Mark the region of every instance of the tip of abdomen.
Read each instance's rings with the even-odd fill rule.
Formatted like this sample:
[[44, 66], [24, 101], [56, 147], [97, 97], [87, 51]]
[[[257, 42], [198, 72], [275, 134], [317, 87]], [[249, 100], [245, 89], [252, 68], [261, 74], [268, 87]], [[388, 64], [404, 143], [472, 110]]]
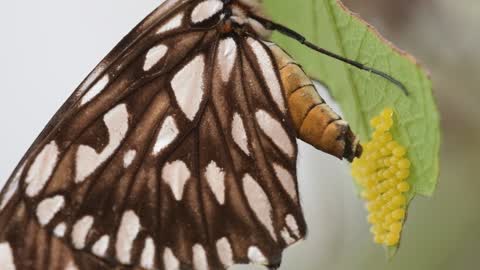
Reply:
[[344, 138], [345, 143], [345, 147], [344, 151], [343, 158], [345, 158], [349, 161], [352, 162], [354, 158], [356, 158], [360, 157], [363, 151], [363, 149], [357, 136], [348, 128]]

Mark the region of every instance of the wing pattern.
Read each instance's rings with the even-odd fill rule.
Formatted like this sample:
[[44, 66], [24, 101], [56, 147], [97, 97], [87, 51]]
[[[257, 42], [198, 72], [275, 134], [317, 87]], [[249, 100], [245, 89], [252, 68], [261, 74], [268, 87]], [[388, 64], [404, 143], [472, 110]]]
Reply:
[[214, 8], [202, 9], [210, 1], [167, 1], [122, 41], [92, 73], [60, 110], [34, 144], [9, 181], [0, 198], [0, 261], [9, 269], [83, 270], [88, 269], [223, 269], [237, 263], [258, 263], [273, 266], [280, 264], [283, 249], [304, 237], [306, 228], [299, 201], [296, 177], [296, 153], [295, 132], [287, 108], [275, 61], [267, 46], [255, 38], [231, 33], [221, 33], [213, 27], [192, 28], [190, 23], [208, 24], [208, 18], [202, 11], [216, 12]]

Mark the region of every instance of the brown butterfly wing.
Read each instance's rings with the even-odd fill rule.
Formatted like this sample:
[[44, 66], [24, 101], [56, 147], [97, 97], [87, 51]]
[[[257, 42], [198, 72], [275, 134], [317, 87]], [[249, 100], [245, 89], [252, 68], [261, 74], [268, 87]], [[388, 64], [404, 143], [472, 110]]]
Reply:
[[306, 231], [298, 197], [295, 171], [296, 153], [295, 135], [287, 109], [274, 61], [266, 46], [257, 40], [234, 34], [225, 37], [213, 30], [193, 30], [181, 13], [192, 11], [192, 1], [169, 1], [168, 13], [164, 5], [151, 15], [124, 40], [76, 91], [50, 123], [23, 160], [1, 196], [2, 206], [0, 214], [0, 247], [4, 252], [0, 260], [19, 269], [175, 269], [181, 266], [187, 269], [222, 269], [232, 264], [249, 262], [278, 265], [284, 248], [302, 238]]

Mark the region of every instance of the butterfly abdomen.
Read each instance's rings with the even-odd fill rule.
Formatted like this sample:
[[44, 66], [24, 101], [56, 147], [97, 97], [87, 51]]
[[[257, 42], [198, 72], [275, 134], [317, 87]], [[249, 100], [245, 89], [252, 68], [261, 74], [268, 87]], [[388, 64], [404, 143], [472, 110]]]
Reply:
[[361, 155], [361, 147], [359, 143], [359, 139], [354, 135], [346, 121], [345, 121], [329, 107], [317, 92], [313, 83], [298, 64], [287, 54], [277, 46], [272, 44], [270, 48], [276, 60], [291, 115], [298, 137], [308, 143], [323, 151], [333, 155], [341, 159], [344, 158], [351, 161], [354, 157]]

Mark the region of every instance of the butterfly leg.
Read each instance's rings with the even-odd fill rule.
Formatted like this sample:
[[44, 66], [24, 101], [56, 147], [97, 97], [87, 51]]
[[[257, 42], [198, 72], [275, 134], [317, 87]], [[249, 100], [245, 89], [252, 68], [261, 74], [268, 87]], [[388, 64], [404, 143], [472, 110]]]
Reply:
[[273, 262], [272, 261], [267, 265], [265, 266], [269, 269], [267, 270], [276, 270], [280, 269], [281, 263], [282, 263], [282, 259], [280, 257], [280, 260]]
[[322, 54], [326, 55], [335, 59], [343, 62], [355, 67], [361, 70], [367, 71], [379, 76], [389, 81], [398, 87], [404, 94], [408, 96], [409, 94], [408, 90], [404, 84], [395, 78], [388, 74], [384, 72], [356, 61], [342, 56], [329, 51], [325, 49], [321, 48], [307, 40], [304, 36], [284, 26], [260, 17], [256, 16], [251, 16], [263, 25], [267, 29], [273, 31], [277, 31], [280, 33], [296, 40], [302, 44]]

